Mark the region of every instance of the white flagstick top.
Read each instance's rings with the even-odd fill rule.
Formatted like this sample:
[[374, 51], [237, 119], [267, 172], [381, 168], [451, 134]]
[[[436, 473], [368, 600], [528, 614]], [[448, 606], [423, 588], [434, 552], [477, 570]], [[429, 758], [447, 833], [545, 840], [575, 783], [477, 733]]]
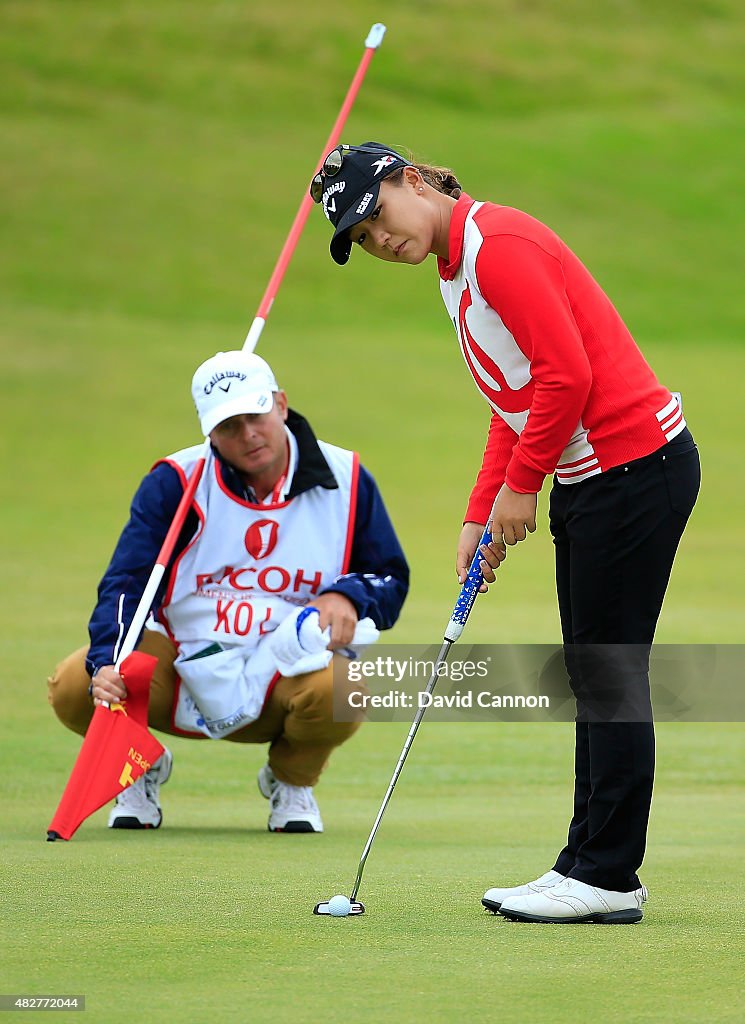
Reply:
[[123, 643], [114, 667], [118, 673], [121, 664], [126, 658], [133, 651], [150, 610], [153, 601], [164, 574], [165, 568], [164, 564], [156, 563], [146, 586], [135, 614]]
[[265, 318], [258, 316], [255, 318], [243, 344], [243, 350], [250, 353], [253, 352], [258, 342], [266, 322]]
[[386, 26], [380, 23], [377, 23], [372, 26], [365, 42], [365, 47], [377, 49], [382, 43], [386, 30]]
[[123, 660], [134, 650], [146, 621], [157, 592], [169, 562], [179, 534], [188, 513], [205, 464], [210, 454], [210, 438], [206, 437], [195, 468], [189, 480], [157, 559], [136, 610], [116, 660], [115, 667], [118, 672]]

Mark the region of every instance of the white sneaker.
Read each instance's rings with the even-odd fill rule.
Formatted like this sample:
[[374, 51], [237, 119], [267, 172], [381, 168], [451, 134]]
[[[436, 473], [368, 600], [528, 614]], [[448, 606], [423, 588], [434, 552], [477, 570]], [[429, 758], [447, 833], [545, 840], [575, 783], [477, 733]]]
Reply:
[[482, 905], [496, 914], [505, 900], [512, 897], [536, 893], [555, 885], [566, 877], [553, 869], [531, 882], [509, 888], [492, 888], [487, 891], [482, 899]]
[[108, 828], [131, 829], [142, 829], [159, 828], [162, 821], [162, 813], [159, 801], [159, 789], [170, 777], [173, 757], [166, 747], [163, 754], [154, 764], [151, 769], [117, 796], [115, 805], [111, 811], [108, 822]]
[[282, 782], [275, 777], [268, 764], [260, 769], [258, 776], [258, 787], [263, 796], [271, 801], [271, 811], [268, 822], [268, 830], [272, 832], [303, 833], [323, 833], [323, 825], [318, 806], [313, 796], [312, 787], [297, 787]]
[[537, 893], [512, 897], [503, 901], [499, 912], [510, 920], [541, 923], [578, 923], [623, 924], [636, 923], [643, 918], [642, 906], [649, 896], [645, 886], [630, 892], [611, 891], [592, 886], [575, 879], [567, 877], [552, 887]]

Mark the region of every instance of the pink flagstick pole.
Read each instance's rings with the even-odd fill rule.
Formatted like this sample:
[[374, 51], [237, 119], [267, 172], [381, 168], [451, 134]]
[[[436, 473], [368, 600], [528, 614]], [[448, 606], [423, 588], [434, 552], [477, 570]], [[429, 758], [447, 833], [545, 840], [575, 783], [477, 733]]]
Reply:
[[[256, 346], [288, 265], [313, 205], [312, 199], [306, 190], [257, 312], [255, 319], [246, 337], [243, 347], [244, 351], [252, 352]], [[320, 169], [326, 154], [338, 144], [342, 131], [356, 98], [372, 58], [382, 42], [386, 29], [383, 24], [374, 24], [371, 29], [365, 42], [365, 51], [352, 81], [334, 126], [316, 164], [316, 170]]]
[[[206, 438], [199, 459], [189, 479], [131, 624], [124, 639], [116, 661], [117, 670], [125, 658], [134, 650], [167, 567], [190, 507], [210, 451], [210, 440]], [[306, 191], [257, 311], [255, 318], [243, 344], [244, 351], [251, 352], [255, 349], [262, 332], [283, 278], [314, 202]], [[334, 125], [315, 168], [319, 169], [326, 154], [338, 144], [340, 136], [364, 79], [371, 60], [382, 42], [386, 29], [383, 24], [373, 24], [365, 41], [365, 50]]]

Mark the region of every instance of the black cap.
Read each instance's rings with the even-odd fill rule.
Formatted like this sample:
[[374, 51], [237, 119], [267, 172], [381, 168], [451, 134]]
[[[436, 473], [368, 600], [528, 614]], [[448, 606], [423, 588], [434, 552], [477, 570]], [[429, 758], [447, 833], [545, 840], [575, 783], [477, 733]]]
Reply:
[[336, 174], [325, 178], [322, 199], [324, 213], [335, 229], [330, 245], [330, 254], [337, 264], [345, 265], [349, 258], [352, 244], [348, 236], [349, 229], [370, 215], [377, 201], [381, 180], [397, 170], [410, 165], [409, 161], [387, 146], [374, 142], [365, 142], [361, 146], [342, 149], [343, 161], [340, 171]]

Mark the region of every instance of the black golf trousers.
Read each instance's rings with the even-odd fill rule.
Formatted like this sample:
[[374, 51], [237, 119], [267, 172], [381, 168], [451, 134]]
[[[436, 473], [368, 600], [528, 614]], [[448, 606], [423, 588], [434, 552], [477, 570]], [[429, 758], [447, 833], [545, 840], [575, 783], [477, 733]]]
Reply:
[[[550, 526], [555, 546], [557, 587], [566, 665], [577, 704], [574, 803], [567, 843], [556, 861], [555, 870], [592, 885], [616, 891], [630, 891], [639, 887], [638, 869], [644, 856], [654, 774], [655, 750], [649, 691], [648, 657], [677, 547], [701, 485], [698, 450], [688, 429], [654, 453], [570, 486], [554, 483], [550, 498]], [[623, 690], [639, 714], [615, 715]], [[627, 649], [629, 657], [618, 656]]]

